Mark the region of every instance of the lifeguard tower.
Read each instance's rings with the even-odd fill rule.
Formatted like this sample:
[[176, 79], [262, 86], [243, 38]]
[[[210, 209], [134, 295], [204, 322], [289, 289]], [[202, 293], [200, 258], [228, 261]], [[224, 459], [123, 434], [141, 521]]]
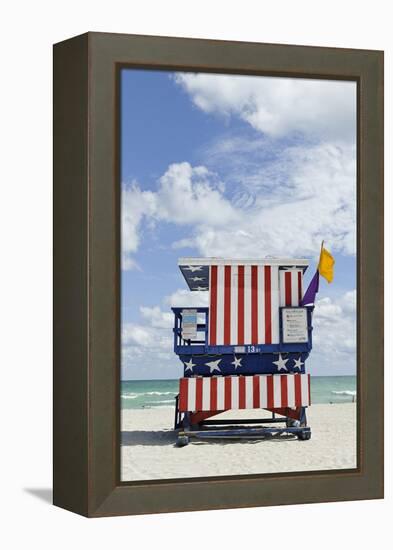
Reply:
[[[183, 364], [184, 372], [179, 384], [179, 394], [176, 401], [175, 427], [178, 431], [178, 446], [185, 446], [191, 438], [258, 438], [270, 434], [293, 433], [301, 440], [311, 439], [311, 432], [306, 420], [306, 409], [310, 404], [310, 376], [306, 372], [306, 361], [312, 348], [312, 314], [314, 306], [302, 306], [303, 276], [308, 266], [307, 259], [279, 259], [271, 258], [246, 260], [213, 258], [180, 258], [178, 264], [190, 291], [205, 291], [208, 295], [208, 307], [174, 307], [174, 350]], [[213, 418], [218, 414], [233, 409], [264, 409], [271, 412], [271, 418], [236, 420]]]

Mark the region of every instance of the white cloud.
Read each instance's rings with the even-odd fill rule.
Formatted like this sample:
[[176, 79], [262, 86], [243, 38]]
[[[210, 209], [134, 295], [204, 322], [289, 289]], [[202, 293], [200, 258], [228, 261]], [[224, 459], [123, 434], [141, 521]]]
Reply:
[[144, 306], [139, 307], [141, 318], [141, 323], [123, 323], [121, 339], [122, 345], [122, 366], [125, 378], [135, 376], [135, 371], [139, 375], [145, 371], [147, 377], [160, 377], [162, 372], [174, 374], [174, 368], [181, 366], [178, 360], [174, 355], [172, 329], [174, 325], [174, 316], [169, 307], [195, 307], [208, 305], [208, 292], [197, 291], [193, 292], [185, 289], [178, 289], [163, 299], [163, 308], [158, 305], [152, 307]]
[[170, 165], [167, 171], [160, 179], [157, 194], [157, 206], [156, 215], [158, 219], [181, 224], [199, 224], [202, 219], [210, 225], [215, 226], [223, 226], [237, 218], [237, 213], [230, 203], [223, 195], [223, 186], [222, 182], [217, 181], [215, 175], [202, 166], [193, 167], [187, 162]]
[[351, 314], [355, 314], [356, 310], [356, 290], [351, 290], [353, 291], [349, 291], [344, 294], [341, 300], [341, 306], [344, 312], [347, 313]]
[[[286, 148], [266, 162], [257, 162], [252, 171], [245, 169], [244, 187], [239, 182], [234, 193], [230, 188], [226, 190], [213, 173], [202, 166], [193, 167], [188, 163], [172, 164], [160, 179], [157, 191], [143, 191], [135, 184], [125, 189], [123, 207], [123, 269], [136, 268], [132, 254], [139, 246], [141, 223], [144, 219], [152, 225], [161, 221], [190, 227], [190, 233], [172, 245], [176, 248], [194, 247], [201, 256], [260, 257], [268, 255], [280, 255], [307, 256], [315, 254], [322, 239], [336, 252], [354, 255], [356, 243], [356, 202], [355, 198], [356, 168], [355, 150], [353, 146], [324, 143], [311, 146], [294, 145]], [[234, 159], [237, 155], [229, 148], [228, 158]], [[246, 158], [240, 153], [246, 167]]]
[[159, 328], [147, 324], [143, 325], [135, 323], [123, 323], [122, 330], [122, 369], [125, 374], [125, 378], [134, 378], [136, 372], [140, 377], [140, 373], [145, 371], [148, 378], [153, 377], [160, 377], [160, 373], [173, 362], [173, 341], [169, 328]]
[[158, 352], [167, 352], [171, 351], [172, 339], [168, 334], [168, 330], [157, 329], [156, 327], [139, 325], [132, 323], [125, 323], [123, 327], [122, 338], [122, 342], [125, 347], [148, 349], [151, 353]]
[[317, 300], [313, 318], [313, 350], [310, 355], [310, 364], [313, 368], [312, 373], [320, 375], [332, 375], [336, 372], [354, 374], [356, 370], [356, 290], [351, 290], [335, 299], [325, 297]]
[[132, 256], [138, 249], [140, 242], [140, 223], [145, 216], [153, 216], [156, 209], [156, 195], [149, 191], [142, 191], [135, 181], [130, 185], [124, 185], [122, 189], [121, 206], [121, 227], [122, 249], [122, 269], [127, 270], [134, 269], [139, 267]]
[[[269, 161], [256, 167], [251, 175], [247, 170], [244, 178], [246, 185], [242, 188], [239, 181], [232, 197], [232, 206], [238, 216], [224, 226], [213, 226], [205, 220], [192, 229], [191, 234], [175, 243], [175, 248], [194, 247], [204, 256], [251, 257], [262, 257], [266, 255], [313, 255], [318, 250], [322, 238], [336, 252], [354, 255], [356, 240], [356, 203], [355, 199], [356, 165], [354, 148], [350, 146], [339, 146], [331, 144], [321, 144], [312, 146], [291, 146]], [[228, 157], [233, 157], [235, 153], [230, 153]]]
[[205, 307], [209, 305], [209, 292], [205, 291], [190, 291], [186, 289], [178, 289], [173, 293], [169, 296], [164, 299], [164, 303], [168, 304], [171, 307]]
[[305, 79], [193, 73], [177, 73], [174, 79], [189, 95], [196, 106], [206, 113], [214, 113], [227, 117], [235, 116], [246, 122], [257, 131], [273, 137], [277, 137], [299, 132], [310, 137], [325, 140], [353, 141], [355, 136], [356, 114], [356, 84], [351, 82]]
[[170, 165], [164, 175], [159, 179], [157, 191], [142, 191], [136, 182], [131, 185], [124, 187], [122, 194], [122, 251], [123, 255], [122, 268], [126, 270], [138, 267], [132, 255], [138, 250], [140, 242], [141, 224], [145, 219], [153, 226], [158, 221], [164, 221], [182, 225], [196, 225], [202, 222], [214, 227], [221, 227], [233, 222], [237, 219], [238, 215], [236, 210], [225, 197], [223, 183], [217, 180], [217, 177], [203, 166], [192, 167], [187, 161]]
[[[206, 166], [192, 166], [187, 162], [171, 164], [158, 181], [156, 191], [142, 191], [136, 182], [123, 190], [123, 269], [138, 268], [133, 255], [138, 249], [145, 221], [153, 227], [159, 221], [190, 227], [190, 232], [173, 244], [175, 248], [194, 247], [202, 256], [218, 256], [313, 255], [323, 238], [336, 252], [355, 254], [356, 157], [355, 142], [356, 88], [354, 83], [347, 82], [186, 73], [176, 75], [175, 81], [183, 87], [197, 106], [205, 112], [239, 117], [260, 133], [253, 138], [236, 135], [206, 146], [205, 154]], [[278, 137], [293, 138], [288, 141], [274, 141]]]
[[173, 317], [172, 313], [167, 312], [163, 312], [159, 306], [147, 307], [141, 306], [140, 310], [142, 317], [150, 323], [152, 327], [157, 328], [173, 328]]

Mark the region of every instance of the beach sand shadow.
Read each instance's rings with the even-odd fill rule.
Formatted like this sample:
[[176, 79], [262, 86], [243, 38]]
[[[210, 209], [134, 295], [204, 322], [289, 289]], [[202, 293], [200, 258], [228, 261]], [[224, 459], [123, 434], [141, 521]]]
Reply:
[[259, 438], [245, 438], [247, 437], [237, 438], [219, 439], [211, 438], [203, 440], [201, 439], [195, 439], [190, 441], [194, 445], [227, 445], [236, 443], [236, 445], [254, 444], [270, 442], [278, 443], [283, 442], [293, 441], [297, 441], [297, 437], [292, 435], [288, 435], [272, 436], [267, 435]]
[[172, 446], [176, 443], [177, 435], [173, 430], [148, 430], [144, 431], [138, 430], [133, 431], [121, 431], [121, 446]]
[[[138, 430], [133, 431], [125, 431], [121, 432], [121, 446], [172, 446], [176, 445], [177, 435], [173, 430], [148, 430], [144, 431]], [[212, 438], [207, 440], [196, 439], [192, 439], [191, 443], [194, 445], [227, 445], [232, 443], [241, 444], [253, 444], [267, 442], [282, 442], [291, 440], [296, 441], [298, 437], [291, 435], [272, 436], [266, 435], [263, 437], [246, 439], [248, 438], [230, 439], [216, 439]]]

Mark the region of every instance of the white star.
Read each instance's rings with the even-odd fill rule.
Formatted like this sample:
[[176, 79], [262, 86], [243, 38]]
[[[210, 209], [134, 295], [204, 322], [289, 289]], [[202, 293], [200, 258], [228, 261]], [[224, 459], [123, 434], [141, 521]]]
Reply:
[[236, 358], [236, 355], [234, 358], [234, 361], [230, 363], [233, 364], [235, 369], [242, 366], [241, 363], [242, 358]]
[[205, 279], [204, 277], [200, 277], [194, 276], [196, 277], [192, 277], [189, 279], [195, 282], [199, 281], [203, 281]]
[[194, 291], [203, 291], [207, 290], [207, 287], [204, 287], [198, 286], [191, 289]]
[[286, 366], [285, 366], [288, 359], [286, 359], [284, 360], [281, 355], [282, 354], [279, 354], [279, 358], [278, 360], [273, 362], [273, 364], [277, 365], [277, 367], [279, 371], [283, 369], [284, 370], [288, 370]]
[[216, 370], [219, 372], [221, 372], [219, 367], [218, 366], [218, 365], [221, 361], [221, 359], [218, 359], [218, 360], [206, 363], [206, 367], [207, 365], [210, 369], [210, 373], [212, 373]]
[[301, 366], [305, 364], [302, 362], [301, 361], [301, 355], [298, 360], [294, 359], [294, 363], [295, 363], [293, 367], [294, 369], [299, 368], [297, 369], [301, 370]]
[[188, 266], [183, 269], [191, 271], [192, 273], [197, 271], [201, 271], [202, 270], [202, 266]]
[[189, 362], [184, 361], [184, 364], [186, 368], [185, 367], [185, 371], [190, 370], [192, 373], [192, 370], [195, 365], [194, 363], [193, 365], [192, 359], [192, 357], [189, 361]]

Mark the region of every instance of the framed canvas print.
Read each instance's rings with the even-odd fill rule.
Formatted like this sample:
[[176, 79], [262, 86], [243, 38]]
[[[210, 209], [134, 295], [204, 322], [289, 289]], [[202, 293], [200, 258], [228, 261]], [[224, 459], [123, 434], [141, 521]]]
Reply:
[[383, 492], [383, 53], [372, 51], [94, 33], [87, 33], [54, 46], [54, 504], [87, 516], [99, 516], [379, 498]]

